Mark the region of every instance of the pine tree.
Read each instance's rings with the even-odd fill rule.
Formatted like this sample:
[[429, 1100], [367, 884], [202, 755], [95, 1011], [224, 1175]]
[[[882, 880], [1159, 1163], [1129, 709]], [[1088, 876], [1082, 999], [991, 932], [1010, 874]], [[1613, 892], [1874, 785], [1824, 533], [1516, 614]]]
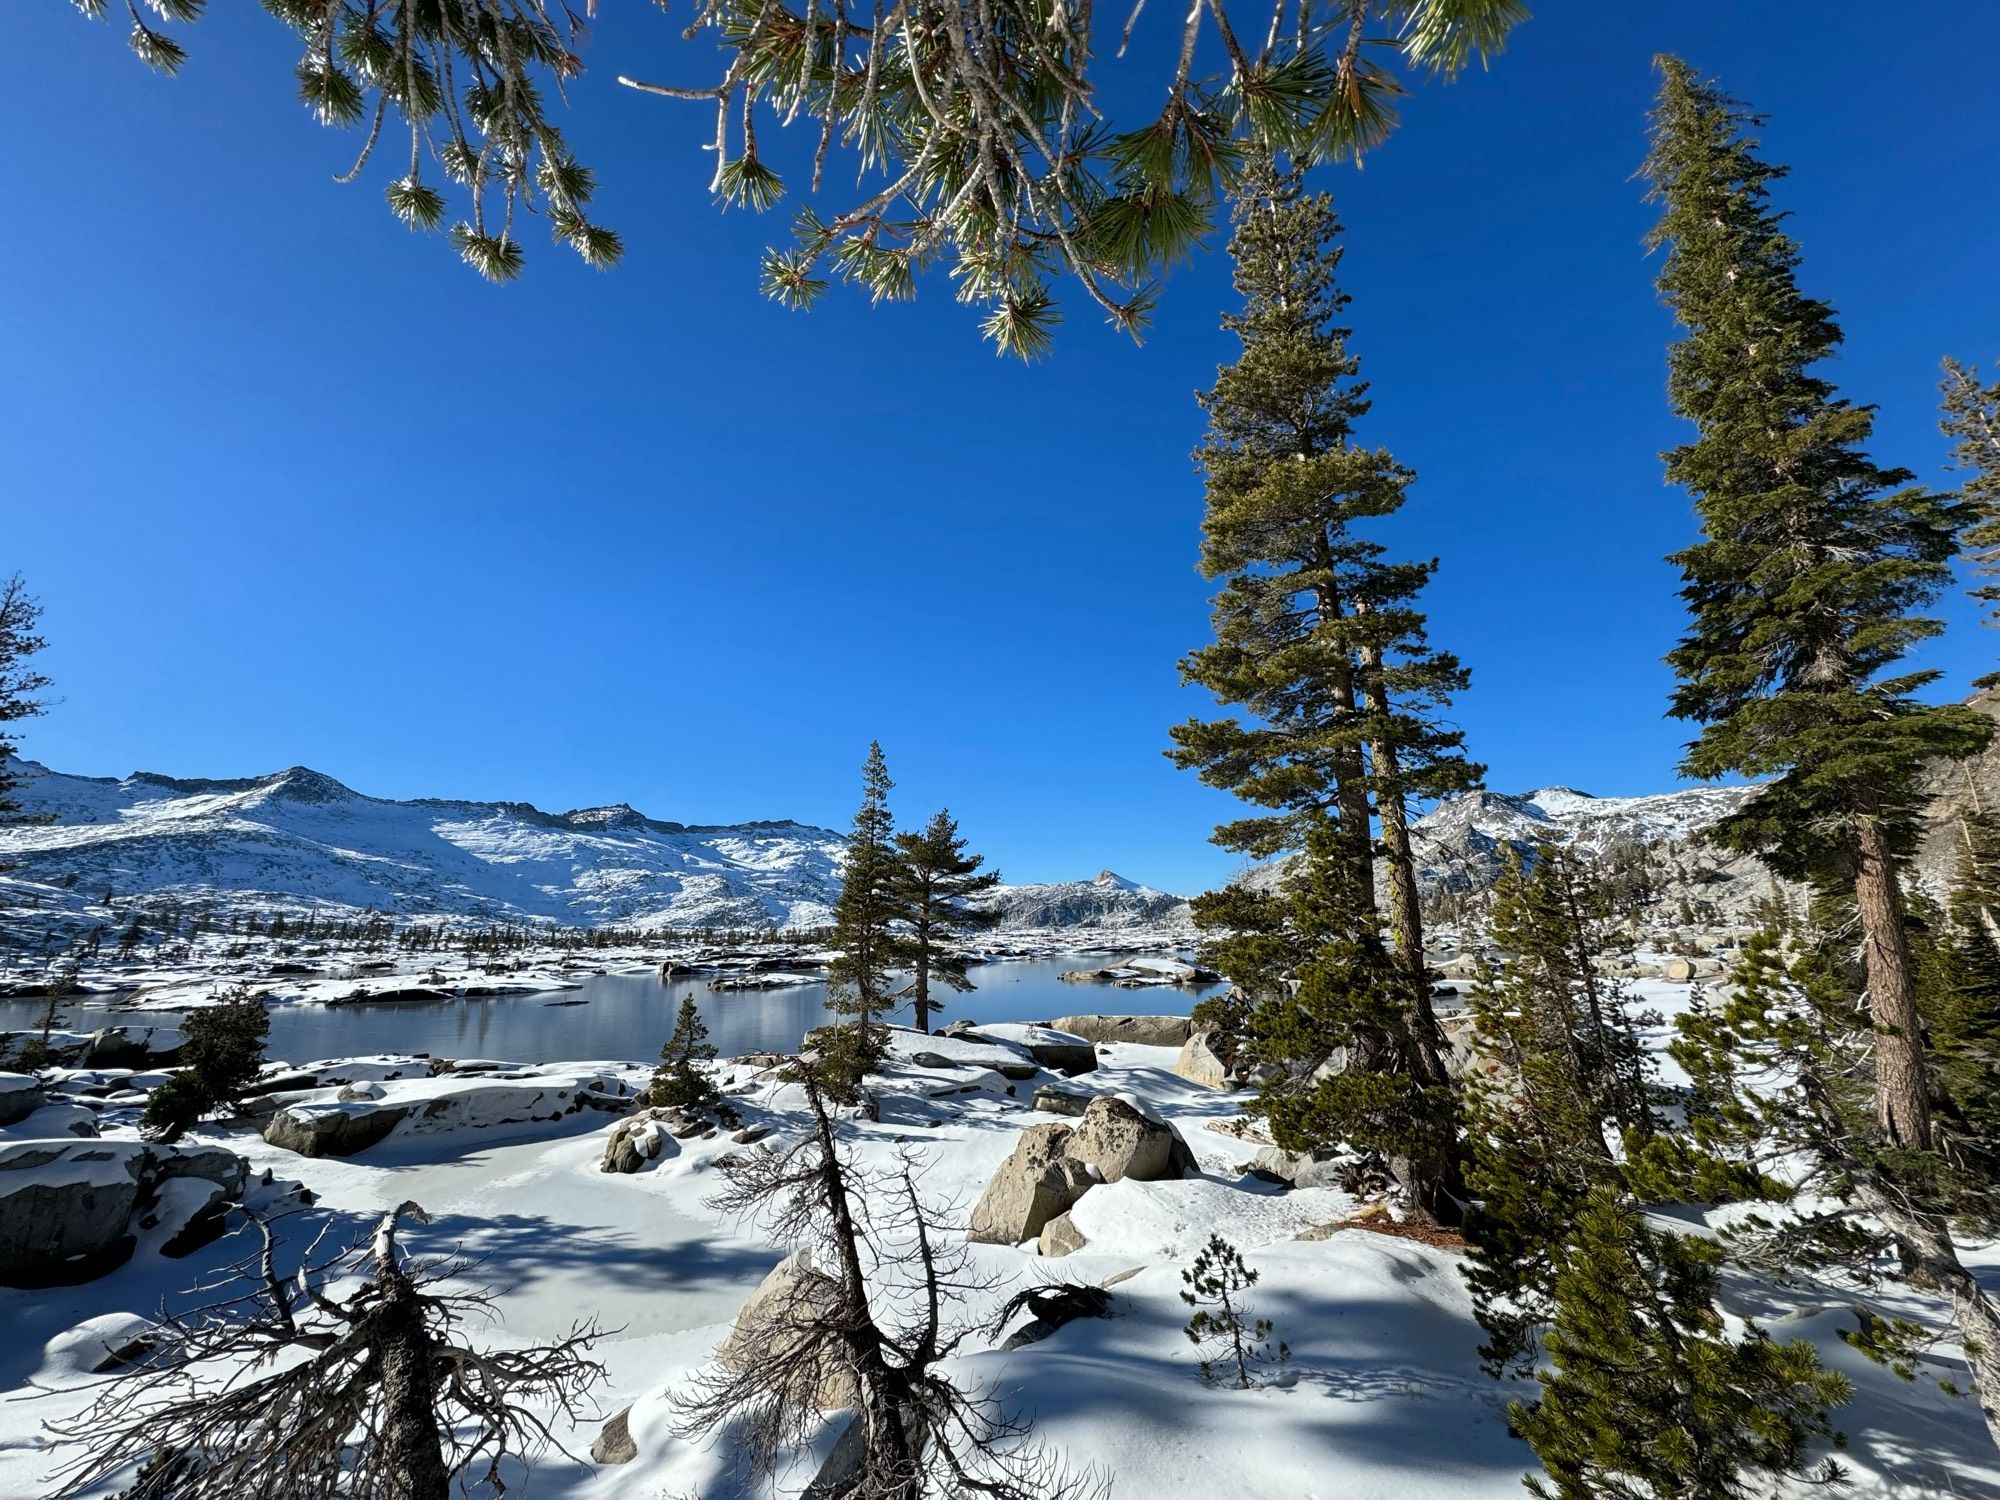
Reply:
[[1339, 1141], [1382, 1156], [1417, 1211], [1454, 1222], [1459, 1212], [1446, 1167], [1459, 1129], [1456, 1090], [1424, 1081], [1408, 1024], [1405, 977], [1354, 885], [1353, 868], [1330, 825], [1314, 829], [1274, 891], [1233, 884], [1194, 901], [1196, 925], [1221, 935], [1204, 946], [1205, 958], [1254, 998], [1244, 1019], [1246, 1042], [1254, 1059], [1266, 1065], [1256, 1105], [1280, 1148], [1305, 1153]]
[[726, 1106], [704, 1064], [713, 1063], [717, 1054], [691, 994], [682, 997], [674, 1030], [660, 1052], [661, 1061], [649, 1086], [649, 1102], [655, 1107], [676, 1108], [692, 1113], [717, 1114]]
[[[1804, 1340], [1780, 1345], [1752, 1325], [1741, 1338], [1730, 1338], [1712, 1302], [1721, 1254], [1710, 1242], [1648, 1227], [1640, 1213], [1609, 1190], [1598, 1190], [1583, 1207], [1556, 1288], [1555, 1325], [1547, 1340], [1553, 1369], [1543, 1373], [1540, 1401], [1512, 1404], [1511, 1420], [1548, 1471], [1526, 1482], [1539, 1500], [1731, 1500], [1754, 1493], [1749, 1471], [1790, 1475], [1803, 1473], [1805, 1449], [1811, 1438], [1832, 1433], [1826, 1411], [1849, 1398], [1847, 1380], [1820, 1367], [1814, 1348]], [[1822, 1464], [1816, 1477], [1834, 1479], [1838, 1470]]]
[[1966, 706], [1926, 707], [1913, 697], [1936, 673], [1892, 671], [1910, 648], [1942, 627], [1917, 613], [1940, 593], [1971, 511], [1954, 499], [1913, 485], [1908, 471], [1879, 466], [1863, 451], [1873, 428], [1873, 409], [1851, 405], [1812, 369], [1842, 342], [1831, 308], [1798, 290], [1799, 251], [1769, 199], [1784, 171], [1757, 156], [1756, 118], [1676, 58], [1665, 58], [1645, 171], [1662, 212], [1651, 243], [1668, 251], [1657, 284], [1687, 335], [1670, 353], [1669, 392], [1676, 410], [1696, 425], [1696, 439], [1666, 454], [1667, 478], [1694, 495], [1704, 539], [1676, 555], [1693, 626], [1668, 659], [1680, 677], [1671, 712], [1703, 726], [1683, 765], [1693, 777], [1768, 776], [1770, 784], [1712, 834], [1728, 847], [1761, 854], [1781, 876], [1851, 889], [1867, 955], [1867, 993], [1874, 1020], [1879, 1126], [1889, 1141], [1921, 1150], [1931, 1141], [1928, 1087], [1899, 878], [1919, 804], [1918, 773], [1927, 761], [1965, 757], [1988, 742], [1992, 721]]
[[239, 985], [206, 1007], [191, 1012], [182, 1023], [184, 1038], [179, 1067], [166, 1082], [150, 1092], [140, 1124], [142, 1135], [174, 1142], [205, 1115], [233, 1106], [260, 1070], [270, 1020], [263, 1000]]
[[[1340, 227], [1327, 197], [1305, 193], [1301, 175], [1260, 154], [1248, 164], [1236, 201], [1231, 249], [1243, 309], [1223, 319], [1243, 348], [1201, 400], [1209, 420], [1208, 437], [1195, 456], [1207, 483], [1201, 568], [1223, 584], [1212, 606], [1216, 641], [1182, 661], [1183, 677], [1249, 717], [1189, 721], [1172, 729], [1174, 763], [1268, 811], [1219, 826], [1214, 841], [1258, 859], [1298, 850], [1311, 841], [1345, 868], [1337, 877], [1354, 923], [1372, 933], [1381, 925], [1372, 819], [1380, 811], [1389, 866], [1388, 909], [1397, 953], [1370, 977], [1390, 984], [1401, 1015], [1372, 1057], [1397, 1060], [1418, 1089], [1448, 1088], [1441, 1038], [1432, 1012], [1408, 826], [1410, 804], [1476, 784], [1458, 734], [1435, 720], [1467, 678], [1456, 659], [1430, 648], [1415, 600], [1435, 571], [1435, 562], [1393, 563], [1359, 528], [1399, 510], [1413, 475], [1385, 451], [1358, 446], [1354, 427], [1370, 406], [1342, 318], [1349, 299], [1337, 284]], [[1443, 1207], [1457, 1178], [1448, 1139], [1440, 1159], [1417, 1165], [1422, 1201]], [[1315, 870], [1305, 880], [1323, 887], [1336, 876]]]
[[1991, 1220], [2000, 1212], [2000, 820], [1979, 803], [1976, 798], [1959, 819], [1962, 842], [1959, 869], [1935, 935], [1927, 945], [1929, 962], [1922, 964], [1919, 1006], [1930, 1045], [1936, 1082], [1938, 1150], [1964, 1176], [1977, 1204], [1961, 1201], [1957, 1210]]
[[997, 871], [981, 871], [983, 856], [968, 854], [955, 821], [947, 811], [939, 811], [921, 832], [896, 834], [898, 860], [895, 896], [899, 915], [909, 926], [908, 955], [912, 970], [911, 983], [904, 992], [910, 999], [917, 1031], [929, 1032], [931, 1012], [940, 1007], [931, 990], [935, 983], [962, 992], [972, 989], [960, 943], [968, 936], [998, 924], [1000, 913], [968, 906], [969, 899], [994, 888], [1002, 878]]
[[[1653, 1140], [1643, 1166], [1660, 1184], [1677, 1180], [1686, 1199], [1775, 1205], [1737, 1217], [1725, 1235], [1738, 1256], [1788, 1272], [1833, 1267], [1866, 1281], [1880, 1276], [1884, 1250], [1893, 1249], [1905, 1279], [1948, 1297], [1989, 1433], [2000, 1446], [2000, 1305], [1964, 1267], [1952, 1239], [1952, 1219], [1963, 1212], [1991, 1224], [1990, 1180], [1979, 1165], [1939, 1150], [1912, 1150], [1883, 1135], [1876, 1119], [1874, 1079], [1866, 1061], [1873, 1023], [1854, 998], [1860, 982], [1850, 943], [1825, 925], [1851, 926], [1851, 913], [1823, 900], [1796, 957], [1788, 957], [1775, 933], [1760, 933], [1747, 942], [1722, 1002], [1678, 1016], [1671, 1053], [1692, 1080], [1687, 1132]], [[1908, 1376], [1914, 1350], [1933, 1336], [1913, 1326], [1868, 1316], [1847, 1342]], [[1764, 1165], [1783, 1161], [1784, 1177], [1769, 1176]]]
[[1281, 1363], [1290, 1358], [1290, 1347], [1282, 1341], [1273, 1342], [1274, 1323], [1268, 1318], [1251, 1318], [1242, 1297], [1261, 1277], [1244, 1262], [1239, 1251], [1219, 1234], [1212, 1234], [1188, 1271], [1183, 1272], [1181, 1300], [1195, 1311], [1183, 1331], [1201, 1353], [1198, 1363], [1203, 1380], [1213, 1384], [1233, 1373], [1235, 1386], [1246, 1389], [1252, 1385], [1252, 1366], [1274, 1361]]
[[[1248, 0], [1217, 0], [1186, 12], [1167, 45], [1133, 48], [1127, 71], [1149, 58], [1153, 82], [1104, 88], [1110, 13], [1017, 0], [876, 14], [771, 0], [749, 13], [723, 2], [697, 7], [683, 37], [710, 61], [686, 87], [619, 78], [633, 90], [700, 104], [702, 143], [715, 153], [709, 191], [719, 203], [763, 212], [786, 195], [788, 184], [760, 149], [758, 132], [803, 131], [811, 162], [790, 245], [764, 255], [765, 290], [790, 306], [810, 306], [836, 277], [884, 301], [916, 296], [924, 272], [946, 261], [960, 300], [991, 309], [982, 326], [1003, 350], [1030, 356], [1045, 349], [1061, 316], [1049, 285], [1067, 273], [1118, 327], [1143, 331], [1161, 273], [1199, 248], [1245, 137], [1274, 137], [1313, 162], [1360, 157], [1390, 135], [1413, 83], [1489, 60], [1528, 13], [1524, 0], [1357, 0], [1301, 5], [1288, 19]], [[448, 234], [454, 252], [496, 282], [519, 276], [525, 256], [516, 227], [538, 218], [590, 265], [610, 266], [623, 252], [619, 235], [587, 218], [596, 174], [573, 154], [551, 108], [585, 64], [586, 20], [598, 7], [553, 0], [464, 0], [393, 7], [268, 0], [264, 8], [295, 32], [300, 54], [284, 81], [320, 124], [366, 130], [358, 157], [338, 180], [360, 178], [379, 144], [405, 136], [408, 149], [384, 149], [387, 207], [409, 229], [441, 229], [453, 195], [463, 215]], [[203, 13], [204, 0], [156, 0], [117, 11], [134, 54], [169, 75], [187, 60], [186, 27]], [[821, 186], [881, 173], [854, 197]], [[107, 0], [77, 0], [85, 15], [108, 17]], [[1113, 103], [1145, 98], [1139, 119]]]
[[829, 964], [829, 1006], [850, 1021], [835, 1034], [820, 1037], [824, 1074], [841, 1094], [855, 1086], [886, 1045], [886, 1030], [880, 1018], [892, 1007], [891, 972], [905, 960], [907, 947], [893, 927], [898, 915], [897, 891], [901, 875], [887, 793], [893, 788], [879, 743], [872, 743], [863, 767], [863, 797], [846, 844], [841, 893], [833, 910], [833, 943], [837, 951]]
[[1556, 1273], [1581, 1209], [1596, 1189], [1624, 1189], [1623, 1152], [1642, 1148], [1658, 1128], [1651, 1066], [1617, 984], [1598, 975], [1598, 964], [1615, 950], [1605, 895], [1582, 860], [1566, 849], [1543, 846], [1529, 868], [1512, 851], [1495, 890], [1489, 935], [1510, 956], [1473, 994], [1480, 1057], [1494, 1068], [1469, 1090], [1470, 1187], [1478, 1200], [1465, 1225], [1476, 1250], [1465, 1272], [1487, 1340], [1481, 1354], [1492, 1373], [1531, 1371], [1540, 1356], [1538, 1333], [1551, 1317]]
[[0, 584], [0, 826], [47, 821], [43, 818], [23, 816], [20, 804], [12, 795], [21, 782], [11, 763], [20, 748], [11, 725], [46, 712], [46, 701], [41, 695], [50, 685], [50, 679], [32, 669], [29, 659], [44, 648], [46, 642], [35, 632], [42, 612], [39, 603], [27, 593], [22, 577], [17, 573]]
[[[2000, 381], [1982, 386], [1977, 368], [1946, 358], [1941, 386], [1942, 430], [1954, 443], [1954, 467], [1968, 475], [1960, 492], [1975, 518], [1962, 537], [1978, 577], [1989, 580], [2000, 577]], [[1990, 581], [1975, 585], [1969, 592], [1987, 607], [1987, 624], [2000, 624], [2000, 585]], [[1980, 686], [2000, 684], [2000, 672], [1980, 679]]]

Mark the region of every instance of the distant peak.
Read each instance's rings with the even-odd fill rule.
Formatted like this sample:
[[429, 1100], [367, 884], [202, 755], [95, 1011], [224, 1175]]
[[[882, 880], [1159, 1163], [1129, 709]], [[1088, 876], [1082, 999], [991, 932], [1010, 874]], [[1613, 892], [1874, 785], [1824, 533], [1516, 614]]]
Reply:
[[330, 802], [354, 797], [352, 790], [332, 777], [301, 765], [295, 765], [269, 779], [269, 794], [307, 802]]
[[1112, 887], [1123, 890], [1138, 890], [1137, 884], [1108, 869], [1100, 871], [1094, 878], [1093, 885]]

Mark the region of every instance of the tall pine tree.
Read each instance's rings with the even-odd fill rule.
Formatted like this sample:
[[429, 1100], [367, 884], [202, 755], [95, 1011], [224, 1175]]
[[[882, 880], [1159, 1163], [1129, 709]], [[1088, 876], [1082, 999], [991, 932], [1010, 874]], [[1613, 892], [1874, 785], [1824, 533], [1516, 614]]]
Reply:
[[19, 748], [12, 725], [45, 712], [45, 700], [40, 696], [50, 685], [50, 679], [34, 670], [29, 660], [46, 645], [36, 631], [42, 611], [38, 601], [28, 594], [22, 577], [17, 573], [0, 584], [0, 825], [39, 821], [22, 815], [20, 804], [12, 795], [20, 783], [18, 774], [9, 765]]
[[[1975, 516], [1963, 537], [1977, 577], [1981, 579], [1969, 592], [1987, 608], [1987, 624], [2000, 624], [2000, 574], [2000, 380], [1982, 385], [1978, 370], [1947, 357], [1941, 384], [1942, 430], [1953, 442], [1954, 467], [1967, 475], [1960, 492]], [[2000, 684], [2000, 672], [1980, 679], [1981, 686]]]
[[838, 1056], [828, 1062], [827, 1076], [842, 1085], [853, 1085], [882, 1051], [887, 1037], [882, 1018], [892, 1006], [892, 972], [906, 958], [905, 945], [894, 928], [899, 912], [897, 896], [901, 873], [887, 793], [893, 788], [879, 742], [872, 742], [863, 768], [863, 796], [848, 838], [842, 870], [842, 889], [833, 911], [834, 956], [829, 965], [829, 1003], [835, 1012], [849, 1019], [843, 1033], [827, 1039]]
[[[1478, 772], [1436, 714], [1466, 682], [1462, 666], [1429, 646], [1415, 602], [1436, 564], [1392, 562], [1359, 527], [1399, 510], [1413, 476], [1385, 451], [1357, 445], [1354, 427], [1370, 405], [1341, 319], [1349, 299], [1337, 284], [1340, 227], [1327, 197], [1305, 193], [1301, 175], [1260, 154], [1248, 164], [1234, 204], [1231, 249], [1243, 309], [1224, 318], [1243, 350], [1201, 399], [1210, 427], [1196, 458], [1207, 480], [1201, 569], [1223, 584], [1212, 605], [1216, 641], [1182, 661], [1183, 677], [1247, 716], [1189, 721], [1172, 729], [1174, 762], [1265, 811], [1219, 826], [1214, 841], [1258, 859], [1312, 848], [1292, 880], [1338, 896], [1356, 930], [1328, 937], [1352, 952], [1381, 945], [1372, 817], [1381, 812], [1389, 861], [1394, 961], [1343, 966], [1341, 1006], [1316, 1008], [1324, 1057], [1352, 1043], [1348, 1061], [1378, 1070], [1368, 1113], [1379, 1120], [1383, 1092], [1405, 1091], [1403, 1114], [1413, 1117], [1450, 1090], [1430, 995], [1407, 829], [1410, 803], [1474, 785]], [[1448, 1129], [1438, 1132], [1445, 1155], [1398, 1171], [1423, 1207], [1447, 1213], [1457, 1173]], [[1264, 1034], [1287, 1033], [1289, 1048], [1312, 1048], [1302, 1001], [1287, 1025], [1267, 1016]], [[1214, 926], [1228, 926], [1237, 897], [1226, 892], [1197, 910]], [[1283, 923], [1300, 903], [1277, 897], [1251, 920]], [[1345, 1133], [1338, 1112], [1314, 1111], [1329, 1137]], [[1293, 1000], [1281, 976], [1267, 999], [1280, 1008]], [[1327, 902], [1301, 894], [1322, 918]], [[1384, 993], [1359, 993], [1361, 978]]]
[[1919, 613], [1944, 587], [1969, 509], [1867, 456], [1873, 410], [1848, 403], [1814, 370], [1842, 341], [1830, 307], [1798, 290], [1799, 253], [1769, 195], [1785, 170], [1758, 157], [1757, 118], [1677, 58], [1665, 58], [1645, 172], [1662, 213], [1651, 242], [1667, 252], [1657, 285], [1687, 336], [1670, 351], [1669, 392], [1676, 410], [1696, 426], [1695, 440], [1666, 454], [1667, 478], [1693, 494], [1704, 538], [1677, 555], [1693, 626], [1668, 659], [1680, 678], [1671, 712], [1703, 725], [1683, 768], [1703, 780], [1737, 773], [1772, 781], [1714, 833], [1727, 846], [1760, 854], [1783, 876], [1851, 890], [1863, 933], [1881, 1133], [1892, 1143], [1922, 1150], [1932, 1142], [1928, 1083], [1899, 874], [1919, 806], [1918, 773], [1926, 761], [1972, 754], [1990, 738], [1991, 721], [1965, 706], [1928, 707], [1913, 697], [1937, 674], [1895, 671], [1907, 651], [1942, 627]]
[[942, 1004], [933, 996], [936, 984], [961, 992], [972, 989], [962, 945], [966, 937], [996, 925], [1001, 914], [969, 906], [969, 898], [990, 890], [1002, 880], [997, 871], [982, 871], [983, 856], [968, 853], [949, 810], [940, 810], [922, 831], [898, 833], [895, 842], [899, 859], [895, 895], [900, 917], [907, 925], [907, 949], [912, 978], [906, 990], [918, 1031], [929, 1031], [931, 1013]]

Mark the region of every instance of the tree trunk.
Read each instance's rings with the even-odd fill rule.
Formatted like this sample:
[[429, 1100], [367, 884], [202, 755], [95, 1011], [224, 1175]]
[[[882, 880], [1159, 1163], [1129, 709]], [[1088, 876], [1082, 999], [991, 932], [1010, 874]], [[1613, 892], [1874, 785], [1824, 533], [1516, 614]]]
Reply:
[[931, 939], [927, 926], [920, 925], [916, 933], [912, 997], [912, 1005], [916, 1031], [927, 1034], [929, 1030], [929, 978]]
[[385, 1452], [385, 1500], [449, 1500], [450, 1479], [443, 1457], [437, 1423], [435, 1382], [431, 1362], [431, 1346], [415, 1288], [394, 1258], [393, 1236], [388, 1236], [385, 1249], [377, 1256], [376, 1282], [383, 1299], [372, 1317], [375, 1350], [381, 1369], [383, 1412], [381, 1439]]
[[1920, 1023], [1915, 1003], [1913, 967], [1896, 864], [1886, 831], [1876, 816], [1865, 813], [1858, 818], [1855, 833], [1855, 895], [1862, 931], [1866, 980], [1874, 1032], [1877, 1117], [1886, 1142], [1910, 1149], [1930, 1150], [1933, 1143], [1927, 1071]]
[[[1349, 850], [1354, 879], [1361, 901], [1370, 909], [1376, 908], [1372, 825], [1364, 759], [1357, 739], [1353, 744], [1339, 744], [1330, 754], [1334, 767], [1336, 801], [1343, 845]], [[1359, 719], [1355, 671], [1344, 649], [1329, 673], [1328, 691], [1334, 706], [1336, 721], [1344, 731], [1356, 729]], [[1316, 561], [1328, 580], [1313, 589], [1322, 615], [1330, 619], [1341, 618], [1345, 609], [1333, 579], [1336, 571], [1330, 544], [1322, 535]]]
[[1854, 1174], [1858, 1199], [1891, 1233], [1903, 1262], [1918, 1283], [1940, 1289], [1949, 1297], [1972, 1374], [1974, 1392], [1993, 1443], [2000, 1449], [2000, 1308], [1961, 1262], [1945, 1224], [1931, 1216], [1915, 1212], [1868, 1171]]

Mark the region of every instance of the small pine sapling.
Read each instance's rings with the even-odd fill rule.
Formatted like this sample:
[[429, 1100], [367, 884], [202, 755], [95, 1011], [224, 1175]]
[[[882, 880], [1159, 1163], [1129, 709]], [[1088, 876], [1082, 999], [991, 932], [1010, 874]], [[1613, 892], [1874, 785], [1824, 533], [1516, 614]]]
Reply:
[[1274, 1326], [1270, 1318], [1249, 1318], [1240, 1295], [1256, 1284], [1260, 1274], [1246, 1265], [1237, 1249], [1219, 1234], [1212, 1234], [1190, 1270], [1183, 1273], [1182, 1301], [1196, 1310], [1183, 1331], [1202, 1353], [1199, 1364], [1203, 1381], [1214, 1384], [1227, 1379], [1232, 1368], [1238, 1389], [1252, 1386], [1252, 1366], [1289, 1360], [1289, 1346], [1280, 1340], [1273, 1345]]

